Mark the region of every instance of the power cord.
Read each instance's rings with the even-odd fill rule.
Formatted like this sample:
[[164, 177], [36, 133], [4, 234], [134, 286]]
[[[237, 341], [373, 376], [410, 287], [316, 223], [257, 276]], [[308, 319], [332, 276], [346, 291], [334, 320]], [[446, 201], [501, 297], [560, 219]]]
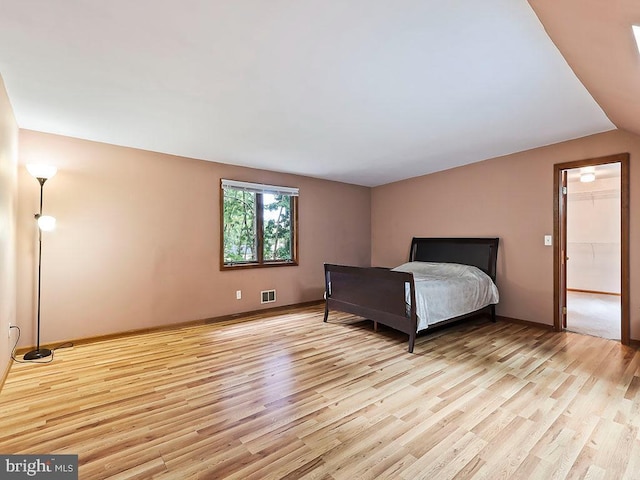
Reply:
[[73, 347], [73, 342], [67, 342], [57, 346], [57, 347], [51, 349], [51, 357], [44, 361], [40, 360], [21, 360], [15, 357], [15, 351], [21, 335], [21, 329], [16, 325], [11, 325], [10, 329], [17, 329], [18, 335], [15, 343], [12, 350], [11, 357], [13, 361], [17, 363], [46, 364], [50, 363], [53, 361], [55, 350], [62, 348], [68, 348]]

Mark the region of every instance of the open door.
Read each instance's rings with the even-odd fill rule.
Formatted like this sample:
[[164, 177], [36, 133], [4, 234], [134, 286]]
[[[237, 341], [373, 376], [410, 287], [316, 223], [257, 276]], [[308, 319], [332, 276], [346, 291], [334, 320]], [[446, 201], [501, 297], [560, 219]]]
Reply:
[[565, 329], [567, 325], [567, 266], [566, 264], [567, 256], [567, 171], [561, 165], [554, 165], [554, 237], [553, 249], [554, 255], [554, 330], [561, 331]]
[[559, 289], [560, 297], [559, 312], [562, 328], [563, 329], [567, 328], [567, 238], [567, 195], [568, 191], [567, 184], [567, 170], [560, 170], [560, 184], [559, 201], [560, 219], [558, 240], [560, 251], [560, 258]]

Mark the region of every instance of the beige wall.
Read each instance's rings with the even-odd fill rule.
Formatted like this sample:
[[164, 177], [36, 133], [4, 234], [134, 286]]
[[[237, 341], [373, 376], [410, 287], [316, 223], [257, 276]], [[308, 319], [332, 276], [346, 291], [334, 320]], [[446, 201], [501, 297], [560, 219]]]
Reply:
[[[28, 131], [21, 131], [18, 177], [18, 324], [25, 330], [22, 345], [34, 345], [36, 242], [33, 214], [37, 210], [38, 184], [24, 169], [24, 164], [44, 158], [59, 167], [59, 174], [45, 185], [45, 212], [58, 218], [58, 230], [44, 235], [43, 255], [42, 338], [47, 343], [193, 320], [259, 309], [259, 290], [276, 288], [279, 306], [322, 298], [322, 262], [393, 266], [406, 260], [411, 236], [500, 236], [498, 283], [502, 294], [498, 314], [551, 325], [553, 318], [553, 248], [543, 246], [543, 235], [553, 232], [553, 164], [623, 152], [631, 152], [631, 338], [640, 340], [640, 255], [633, 255], [640, 236], [640, 222], [632, 212], [640, 212], [640, 168], [636, 168], [640, 137], [621, 131], [609, 132], [370, 189], [333, 182], [188, 159]], [[219, 272], [219, 178], [227, 178], [300, 187], [300, 267]], [[235, 301], [235, 290], [243, 291], [243, 300]]]
[[543, 235], [553, 233], [553, 164], [625, 152], [631, 153], [631, 339], [640, 339], [640, 191], [640, 137], [621, 131], [613, 131], [576, 140], [493, 159], [471, 165], [374, 188], [372, 194], [372, 264], [378, 266], [394, 266], [406, 261], [411, 236], [499, 236], [500, 240], [497, 281], [502, 299], [496, 311], [501, 315], [546, 324], [553, 325], [553, 248], [543, 246]]
[[[37, 181], [26, 172], [24, 164], [43, 161], [58, 166], [58, 174], [44, 185], [44, 213], [57, 217], [57, 230], [43, 234], [42, 311], [42, 341], [52, 342], [170, 324], [260, 309], [259, 292], [266, 289], [277, 289], [277, 302], [267, 307], [292, 304], [321, 299], [323, 292], [323, 262], [369, 265], [371, 248], [370, 221], [370, 189], [346, 184], [177, 157], [30, 131], [21, 130], [18, 178], [18, 318], [24, 334], [22, 345], [35, 344], [35, 281], [37, 234], [32, 217], [38, 208], [39, 188]], [[299, 187], [299, 266], [219, 272], [219, 192], [220, 178]], [[242, 290], [242, 300], [235, 300], [235, 290]]]
[[0, 76], [0, 382], [9, 367], [11, 349], [17, 337], [14, 329], [10, 339], [7, 335], [10, 322], [16, 324], [16, 278], [15, 255], [16, 248], [15, 241], [16, 232], [17, 184], [18, 129], [2, 78]]

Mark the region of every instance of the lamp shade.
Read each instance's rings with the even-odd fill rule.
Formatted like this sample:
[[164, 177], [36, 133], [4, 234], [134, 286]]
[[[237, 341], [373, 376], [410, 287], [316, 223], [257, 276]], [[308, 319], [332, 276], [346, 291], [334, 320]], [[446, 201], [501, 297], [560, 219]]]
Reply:
[[52, 216], [44, 215], [40, 215], [37, 220], [38, 226], [42, 231], [51, 231], [55, 229], [56, 223], [56, 219]]
[[27, 164], [26, 167], [28, 171], [33, 177], [38, 178], [48, 179], [52, 177], [56, 174], [57, 170], [55, 166], [40, 164]]

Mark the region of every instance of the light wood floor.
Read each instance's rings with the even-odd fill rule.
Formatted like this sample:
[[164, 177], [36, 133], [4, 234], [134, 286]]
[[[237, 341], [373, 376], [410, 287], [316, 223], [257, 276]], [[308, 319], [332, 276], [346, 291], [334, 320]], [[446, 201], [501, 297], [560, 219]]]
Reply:
[[47, 365], [13, 365], [0, 396], [0, 452], [5, 454], [50, 453], [79, 454], [81, 479], [131, 478], [150, 479], [439, 479], [640, 479], [640, 352], [614, 341], [568, 333], [556, 333], [519, 325], [477, 321], [418, 338], [414, 354], [408, 354], [406, 337], [389, 331], [372, 332], [370, 323], [332, 312], [329, 323], [324, 325], [320, 306], [266, 318], [254, 317], [249, 321], [192, 327], [94, 343], [56, 352], [54, 362]]

